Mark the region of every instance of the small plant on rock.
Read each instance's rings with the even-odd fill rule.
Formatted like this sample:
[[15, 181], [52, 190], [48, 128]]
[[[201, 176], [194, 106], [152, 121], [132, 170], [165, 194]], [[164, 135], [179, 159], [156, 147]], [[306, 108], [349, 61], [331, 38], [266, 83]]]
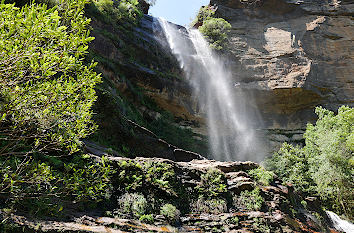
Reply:
[[152, 214], [145, 214], [141, 216], [140, 215], [139, 221], [146, 223], [152, 223], [154, 222], [154, 218]]
[[139, 218], [145, 214], [146, 213], [148, 204], [144, 196], [140, 194], [134, 193], [126, 193], [118, 199], [118, 201], [119, 209], [115, 211], [119, 214], [122, 214]]
[[264, 200], [260, 194], [260, 190], [257, 186], [254, 190], [250, 191], [246, 190], [241, 192], [240, 196], [234, 200], [236, 206], [239, 206], [247, 210], [252, 211], [257, 211], [261, 209], [264, 202]]
[[263, 185], [265, 185], [267, 186], [273, 181], [274, 177], [275, 174], [273, 172], [269, 171], [268, 171], [264, 168], [263, 167], [259, 167], [259, 168], [254, 169], [250, 171], [249, 172], [250, 175], [258, 182]]
[[175, 174], [173, 169], [171, 165], [166, 163], [156, 162], [152, 162], [148, 163], [145, 163], [144, 168], [146, 175], [146, 181], [153, 186], [175, 196], [176, 194], [173, 189], [173, 184], [175, 180]]
[[222, 50], [224, 49], [226, 45], [228, 40], [228, 35], [226, 35], [230, 32], [231, 28], [231, 24], [229, 23], [225, 20], [221, 18], [209, 18], [203, 22], [203, 24], [199, 29], [206, 39], [210, 44], [210, 47], [217, 50]]
[[227, 202], [223, 199], [218, 199], [206, 200], [205, 198], [201, 197], [193, 204], [192, 203], [192, 208], [198, 213], [202, 213], [219, 214], [227, 212]]
[[161, 215], [163, 215], [169, 223], [174, 223], [178, 221], [180, 216], [180, 212], [174, 205], [170, 204], [166, 204], [162, 206], [160, 211]]
[[227, 192], [227, 187], [226, 183], [225, 174], [219, 170], [217, 169], [209, 169], [206, 173], [201, 176], [201, 182], [196, 188], [199, 193], [200, 196], [210, 199], [214, 198], [218, 198]]

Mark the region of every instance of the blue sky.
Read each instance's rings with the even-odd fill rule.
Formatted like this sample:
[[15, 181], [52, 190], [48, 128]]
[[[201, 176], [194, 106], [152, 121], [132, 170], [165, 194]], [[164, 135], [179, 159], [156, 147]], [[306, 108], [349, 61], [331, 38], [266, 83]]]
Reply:
[[171, 22], [181, 25], [188, 25], [196, 15], [201, 6], [208, 5], [211, 0], [156, 0], [156, 4], [149, 9], [149, 14], [156, 17], [161, 17]]

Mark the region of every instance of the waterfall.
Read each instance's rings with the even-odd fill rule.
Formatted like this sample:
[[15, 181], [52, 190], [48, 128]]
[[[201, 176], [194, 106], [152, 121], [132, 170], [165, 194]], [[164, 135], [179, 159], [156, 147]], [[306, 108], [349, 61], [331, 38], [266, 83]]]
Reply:
[[253, 125], [256, 113], [249, 106], [250, 96], [245, 95], [241, 88], [239, 83], [233, 79], [231, 72], [225, 67], [225, 63], [221, 59], [215, 52], [211, 50], [208, 43], [203, 37], [199, 31], [195, 29], [185, 29], [161, 19], [159, 21], [171, 50], [177, 59], [187, 78], [194, 91], [193, 95], [197, 98], [199, 105], [198, 110], [200, 114], [204, 114], [207, 120], [210, 149], [213, 159], [222, 161], [243, 160], [261, 161], [264, 157], [264, 153], [260, 142], [256, 135], [256, 131]]
[[336, 229], [337, 230], [348, 233], [350, 233], [354, 232], [354, 224], [351, 223], [347, 221], [342, 219], [336, 214], [330, 211], [326, 211], [327, 214], [331, 220], [333, 225]]

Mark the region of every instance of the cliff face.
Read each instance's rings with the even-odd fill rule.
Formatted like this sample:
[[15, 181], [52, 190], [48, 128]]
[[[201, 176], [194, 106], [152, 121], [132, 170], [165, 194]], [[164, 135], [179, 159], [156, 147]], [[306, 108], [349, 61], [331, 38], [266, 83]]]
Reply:
[[231, 41], [231, 53], [229, 57], [230, 67], [233, 72], [235, 82], [240, 82], [241, 86], [253, 94], [257, 103], [258, 108], [264, 120], [264, 128], [273, 129], [278, 133], [282, 130], [285, 134], [271, 138], [275, 141], [280, 141], [284, 140], [295, 141], [300, 138], [297, 130], [303, 128], [307, 122], [315, 119], [313, 108], [318, 104], [335, 111], [342, 104], [353, 106], [354, 98], [354, 64], [354, 30], [353, 26], [354, 6], [353, 1], [321, 0], [307, 0], [301, 1], [291, 0], [212, 0], [210, 4], [217, 7], [216, 15], [224, 18], [232, 24]]
[[[353, 106], [354, 100], [354, 86], [353, 82], [354, 64], [354, 35], [353, 24], [354, 4], [350, 1], [337, 1], [307, 0], [301, 1], [287, 0], [213, 0], [209, 3], [217, 8], [216, 15], [230, 21], [232, 28], [229, 53], [225, 54], [228, 65], [232, 71], [235, 84], [235, 94], [240, 87], [250, 98], [249, 107], [256, 109], [263, 120], [258, 126], [261, 137], [268, 137], [270, 141], [268, 150], [276, 149], [283, 141], [302, 143], [302, 135], [307, 122], [315, 122], [314, 106], [321, 105], [331, 110], [335, 110], [343, 104]], [[104, 62], [99, 62], [100, 70], [108, 81], [106, 89], [114, 96], [117, 91], [134, 105], [139, 115], [150, 123], [159, 121], [162, 112], [170, 112], [174, 118], [169, 125], [193, 130], [193, 145], [200, 144], [199, 149], [191, 146], [187, 149], [203, 153], [202, 138], [207, 135], [205, 120], [198, 111], [196, 101], [192, 96], [192, 92], [176, 60], [171, 53], [156, 19], [145, 15], [138, 26], [134, 28], [132, 35], [101, 22], [99, 19], [93, 19], [93, 34], [96, 38], [91, 47], [92, 51]], [[137, 154], [143, 155], [149, 154], [166, 158], [166, 150], [161, 151], [147, 148], [158, 148], [143, 136], [143, 143], [134, 139], [127, 141], [128, 148], [148, 145]], [[126, 127], [106, 125], [115, 118], [110, 115], [100, 120], [115, 140], [126, 140], [126, 136], [116, 136], [112, 129]], [[154, 106], [146, 104], [145, 97], [154, 101]], [[125, 116], [127, 111], [126, 107], [118, 107]], [[104, 105], [107, 101], [103, 99], [97, 106]], [[157, 135], [161, 132], [148, 127]], [[128, 118], [140, 124], [137, 119]], [[169, 138], [163, 138], [169, 142]]]

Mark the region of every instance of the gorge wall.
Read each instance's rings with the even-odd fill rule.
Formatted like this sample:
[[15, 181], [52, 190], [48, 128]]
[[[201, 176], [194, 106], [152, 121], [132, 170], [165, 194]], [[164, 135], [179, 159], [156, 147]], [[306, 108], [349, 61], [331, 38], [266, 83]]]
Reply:
[[[343, 104], [353, 106], [354, 100], [353, 82], [354, 36], [353, 24], [354, 4], [350, 1], [338, 1], [252, 0], [213, 0], [209, 3], [215, 7], [217, 16], [227, 19], [232, 26], [229, 52], [222, 55], [226, 58], [228, 68], [232, 70], [236, 94], [239, 87], [250, 96], [249, 108], [257, 109], [262, 120], [258, 125], [260, 137], [269, 138], [268, 152], [274, 150], [285, 141], [297, 143], [303, 143], [302, 135], [307, 123], [316, 121], [314, 107], [320, 105], [334, 111]], [[135, 106], [137, 113], [149, 123], [159, 121], [163, 112], [172, 113], [169, 125], [193, 131], [191, 144], [200, 146], [179, 147], [207, 155], [203, 147], [207, 133], [204, 114], [199, 112], [197, 102], [191, 95], [191, 89], [185, 79], [182, 71], [167, 45], [160, 26], [153, 17], [145, 15], [131, 36], [102, 22], [98, 19], [93, 19], [93, 34], [96, 38], [91, 45], [91, 50], [100, 58], [99, 67], [105, 78], [110, 94], [114, 96], [118, 92]], [[150, 135], [139, 136], [139, 140], [129, 140], [127, 147], [148, 146], [139, 151], [140, 155], [149, 154], [160, 157], [170, 158], [171, 145], [161, 143], [160, 137], [173, 144], [156, 129], [149, 128], [157, 136], [152, 140]], [[99, 121], [106, 123], [115, 118], [109, 115]], [[114, 132], [107, 133], [112, 137], [121, 129], [126, 127], [117, 126]], [[128, 108], [117, 103], [124, 114]], [[147, 103], [145, 97], [153, 101], [153, 105]], [[111, 130], [115, 128], [110, 125], [105, 128]], [[127, 117], [139, 124], [137, 119]], [[155, 140], [158, 144], [150, 144]]]
[[263, 127], [276, 134], [270, 137], [276, 145], [278, 141], [298, 141], [301, 137], [301, 133], [307, 122], [313, 122], [316, 118], [313, 107], [320, 105], [335, 111], [342, 105], [348, 105], [353, 106], [354, 98], [354, 67], [353, 63], [354, 55], [353, 47], [354, 43], [354, 32], [353, 27], [354, 5], [353, 1], [324, 1], [304, 0], [306, 1], [287, 0], [212, 0], [210, 4], [216, 6], [216, 15], [224, 18], [232, 24], [231, 41], [231, 53], [229, 57], [229, 66], [233, 71], [235, 82], [240, 82], [240, 87], [246, 89], [255, 96], [256, 104], [264, 121]]

